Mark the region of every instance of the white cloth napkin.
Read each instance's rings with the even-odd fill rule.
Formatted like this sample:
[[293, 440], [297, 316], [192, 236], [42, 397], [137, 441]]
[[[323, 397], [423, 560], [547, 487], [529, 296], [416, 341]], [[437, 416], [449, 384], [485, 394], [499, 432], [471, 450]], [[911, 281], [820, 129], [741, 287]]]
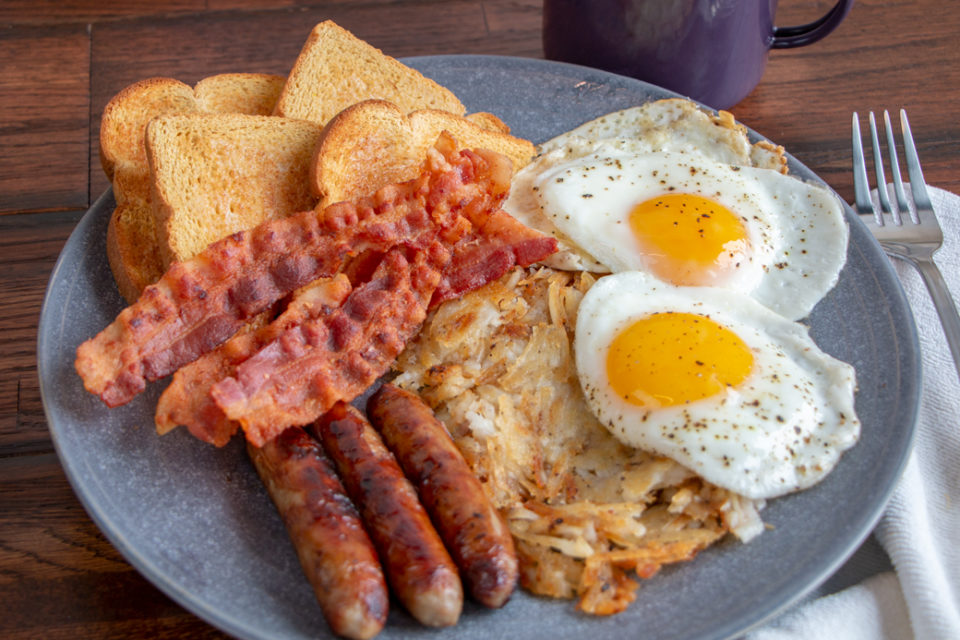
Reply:
[[[922, 280], [911, 265], [895, 259], [894, 264], [909, 300], [917, 324], [922, 355], [923, 385], [916, 439], [908, 464], [874, 533], [889, 556], [895, 570], [881, 573], [839, 592], [806, 601], [746, 636], [746, 640], [785, 640], [790, 639], [861, 640], [960, 640], [960, 382], [938, 317]], [[935, 259], [956, 301], [960, 299], [960, 196], [931, 187], [929, 193], [946, 239]]]

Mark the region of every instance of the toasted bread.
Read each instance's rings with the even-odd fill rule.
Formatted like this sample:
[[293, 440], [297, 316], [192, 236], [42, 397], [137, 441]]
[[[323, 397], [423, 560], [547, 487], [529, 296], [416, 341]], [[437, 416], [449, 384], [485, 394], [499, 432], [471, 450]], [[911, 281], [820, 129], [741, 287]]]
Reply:
[[504, 154], [512, 160], [515, 171], [529, 163], [536, 151], [531, 142], [501, 132], [485, 129], [468, 118], [437, 110], [419, 110], [406, 114], [398, 106], [384, 100], [368, 100], [349, 107], [340, 113], [325, 127], [316, 151], [311, 172], [313, 193], [321, 198], [320, 206], [373, 193], [384, 185], [413, 179], [430, 148], [443, 130], [449, 132], [461, 148], [485, 148]]
[[109, 221], [106, 241], [108, 260], [121, 295], [129, 301], [135, 300], [145, 286], [156, 280], [163, 271], [155, 240], [155, 228], [150, 200], [149, 172], [143, 140], [145, 127], [150, 119], [164, 113], [190, 113], [198, 110], [193, 88], [172, 78], [149, 78], [129, 86], [118, 93], [106, 106], [100, 124], [100, 160], [104, 171], [111, 180], [117, 205]]
[[112, 182], [117, 203], [108, 223], [106, 242], [107, 255], [118, 289], [123, 297], [131, 302], [136, 300], [145, 286], [158, 280], [163, 271], [156, 241], [156, 234], [151, 202], [149, 169], [140, 170], [128, 162], [117, 166]]
[[144, 287], [159, 279], [164, 267], [156, 242], [156, 228], [151, 200], [150, 174], [144, 142], [145, 129], [150, 120], [161, 115], [215, 112], [234, 112], [266, 115], [272, 112], [285, 77], [262, 74], [223, 74], [203, 79], [193, 88], [172, 78], [150, 78], [128, 86], [111, 99], [104, 111], [100, 126], [100, 158], [103, 169], [112, 182], [117, 206], [109, 221], [107, 237], [107, 255], [118, 288], [125, 299], [131, 302], [137, 298]]
[[325, 124], [335, 115], [352, 104], [368, 99], [386, 99], [396, 104], [405, 112], [426, 108], [438, 109], [462, 115], [466, 109], [452, 92], [351, 34], [331, 21], [325, 21], [313, 28], [292, 69], [277, 103], [275, 115], [312, 121]]
[[480, 126], [481, 128], [507, 134], [511, 133], [510, 127], [494, 114], [487, 112], [475, 112], [464, 116], [469, 120]]
[[194, 91], [200, 111], [210, 113], [238, 113], [252, 115], [271, 115], [286, 81], [284, 76], [264, 74], [244, 73], [229, 73], [211, 76], [203, 79], [195, 85]]
[[148, 121], [154, 117], [168, 113], [191, 113], [199, 110], [193, 88], [175, 79], [154, 77], [140, 81], [121, 90], [105, 107], [100, 124], [100, 156], [101, 164], [107, 176], [112, 179], [117, 165], [126, 163], [143, 170], [147, 167], [143, 141], [143, 133]]
[[159, 250], [164, 265], [190, 258], [212, 242], [235, 232], [253, 227], [267, 219], [274, 219], [313, 207], [316, 202], [309, 189], [309, 172], [314, 151], [322, 128], [315, 123], [279, 117], [236, 114], [191, 114], [163, 116], [152, 120], [147, 127], [146, 145], [152, 180], [152, 195]]

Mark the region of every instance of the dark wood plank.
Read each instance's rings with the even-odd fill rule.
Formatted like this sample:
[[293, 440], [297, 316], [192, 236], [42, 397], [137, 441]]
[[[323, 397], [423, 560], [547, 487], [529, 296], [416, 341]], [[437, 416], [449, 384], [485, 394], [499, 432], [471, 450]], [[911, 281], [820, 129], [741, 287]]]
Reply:
[[94, 20], [160, 14], [180, 13], [206, 9], [207, 0], [163, 0], [156, 2], [149, 0], [120, 0], [109, 2], [89, 0], [6, 0], [0, 4], [0, 23], [9, 24], [44, 24], [75, 23]]
[[[283, 8], [310, 8], [319, 9], [326, 8], [336, 5], [343, 5], [350, 4], [357, 5], [361, 3], [356, 0], [266, 0], [207, 0], [207, 8], [211, 11], [238, 10], [263, 10]], [[364, 5], [393, 5], [411, 1], [409, 0], [361, 0]], [[424, 0], [415, 0], [421, 4], [425, 4]], [[441, 2], [446, 0], [426, 0], [436, 2]]]
[[498, 40], [506, 55], [541, 58], [543, 57], [542, 41], [540, 35], [542, 20], [542, 0], [512, 0], [508, 2], [482, 2], [491, 38]]
[[[110, 2], [99, 0], [6, 0], [0, 4], [0, 24], [19, 25], [49, 25], [69, 23], [90, 22], [151, 16], [158, 19], [164, 16], [194, 14], [202, 12], [264, 10], [302, 7], [307, 8], [322, 8], [336, 5], [359, 4], [356, 0], [160, 0], [117, 0]], [[396, 4], [410, 0], [364, 0], [364, 4]], [[445, 0], [431, 0], [436, 3]]]
[[86, 25], [67, 25], [56, 27], [14, 27], [0, 31], [0, 59], [5, 61], [0, 67], [0, 112], [4, 113], [0, 127], [0, 212], [78, 207], [86, 207], [88, 193], [89, 43]]
[[219, 639], [227, 637], [183, 609], [164, 595], [133, 569], [94, 525], [75, 496], [54, 454], [0, 458], [0, 601], [4, 602], [4, 615], [0, 617], [0, 638], [69, 638], [99, 640], [106, 638], [188, 638]]
[[27, 213], [0, 217], [0, 298], [5, 303], [0, 306], [0, 417], [0, 457], [35, 452], [49, 452], [52, 448], [41, 404], [36, 365], [36, 330], [47, 282], [62, 247], [83, 211], [57, 213]]

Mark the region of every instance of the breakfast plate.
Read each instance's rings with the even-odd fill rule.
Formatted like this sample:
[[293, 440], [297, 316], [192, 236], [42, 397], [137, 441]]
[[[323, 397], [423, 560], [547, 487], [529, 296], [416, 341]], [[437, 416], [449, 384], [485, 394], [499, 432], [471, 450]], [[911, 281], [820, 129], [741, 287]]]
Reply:
[[[127, 405], [110, 411], [84, 389], [73, 367], [75, 347], [110, 323], [123, 306], [106, 260], [104, 237], [114, 202], [109, 190], [87, 212], [65, 245], [49, 283], [39, 325], [38, 364], [44, 406], [58, 454], [75, 491], [95, 522], [126, 559], [168, 596], [213, 625], [238, 638], [323, 638], [330, 634], [277, 513], [237, 440], [220, 450], [200, 442], [181, 429], [159, 438], [153, 430], [153, 410], [163, 384], [155, 384]], [[825, 351], [855, 366], [858, 382], [856, 409], [862, 423], [862, 438], [823, 482], [807, 491], [771, 501], [762, 514], [768, 530], [748, 545], [729, 540], [706, 550], [692, 562], [669, 567], [641, 585], [636, 601], [623, 614], [596, 618], [579, 613], [572, 602], [535, 597], [520, 590], [502, 610], [489, 611], [468, 602], [457, 627], [427, 631], [396, 606], [381, 637], [482, 638], [572, 638], [635, 635], [660, 639], [731, 638], [781, 611], [825, 580], [864, 541], [878, 518], [909, 452], [918, 404], [920, 371], [915, 327], [897, 278], [879, 247], [853, 213], [844, 205], [851, 229], [847, 263], [835, 288], [817, 305], [809, 319], [812, 337]], [[599, 115], [674, 94], [635, 80], [577, 66], [538, 60], [483, 56], [433, 56], [404, 60], [455, 92], [469, 110], [495, 112], [518, 135], [539, 143]], [[791, 174], [819, 182], [813, 173], [789, 156]]]

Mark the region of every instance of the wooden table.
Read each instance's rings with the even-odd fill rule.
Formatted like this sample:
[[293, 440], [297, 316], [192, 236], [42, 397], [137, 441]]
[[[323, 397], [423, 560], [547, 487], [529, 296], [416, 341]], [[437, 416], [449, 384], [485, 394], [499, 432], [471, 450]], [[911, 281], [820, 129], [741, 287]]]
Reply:
[[[0, 215], [0, 574], [0, 638], [212, 638], [224, 635], [173, 603], [131, 568], [86, 515], [68, 483], [54, 451], [42, 409], [36, 370], [36, 327], [46, 283], [60, 249], [83, 212], [107, 186], [97, 155], [99, 115], [112, 94], [138, 79], [162, 74], [192, 83], [208, 75], [227, 71], [288, 72], [311, 26], [329, 17], [393, 56], [475, 53], [541, 57], [539, 0], [381, 0], [349, 1], [187, 0], [95, 2], [91, 0], [9, 0], [0, 5]], [[761, 85], [733, 111], [740, 120], [784, 146], [826, 180], [847, 200], [851, 200], [850, 112], [907, 107], [928, 182], [960, 193], [960, 120], [955, 116], [960, 97], [960, 12], [942, 0], [859, 0], [843, 25], [829, 39], [805, 49], [774, 52]], [[833, 0], [782, 0], [778, 23], [804, 23], [825, 12]]]

